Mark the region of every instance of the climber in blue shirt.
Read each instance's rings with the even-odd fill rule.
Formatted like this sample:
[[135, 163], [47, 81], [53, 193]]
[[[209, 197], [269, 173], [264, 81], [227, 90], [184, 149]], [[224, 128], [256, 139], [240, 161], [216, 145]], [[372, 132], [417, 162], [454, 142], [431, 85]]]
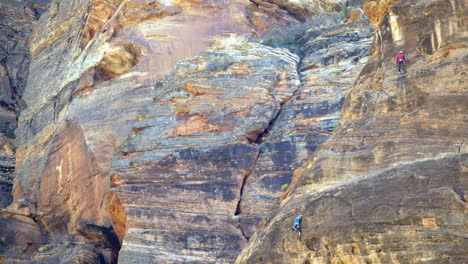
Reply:
[[294, 224], [293, 226], [294, 230], [298, 232], [299, 236], [301, 236], [301, 232], [302, 226], [301, 228], [302, 215], [299, 216], [295, 219]]

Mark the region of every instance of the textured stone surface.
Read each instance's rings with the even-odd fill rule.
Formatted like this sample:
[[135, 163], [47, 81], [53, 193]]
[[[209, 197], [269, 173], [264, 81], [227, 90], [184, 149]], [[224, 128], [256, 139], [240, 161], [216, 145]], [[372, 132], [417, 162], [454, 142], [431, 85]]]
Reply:
[[15, 160], [13, 140], [0, 134], [0, 208], [4, 208], [10, 204], [12, 200], [11, 193], [13, 183], [14, 175]]
[[329, 15], [334, 12], [340, 11], [341, 6], [345, 4], [346, 0], [298, 0], [250, 0], [251, 3], [245, 7], [245, 14], [248, 21], [253, 29], [252, 31], [257, 38], [262, 38], [262, 33], [267, 32], [273, 28], [284, 27], [291, 27], [298, 23], [303, 22], [320, 15]]
[[379, 25], [388, 13], [389, 9], [389, 6], [393, 4], [399, 0], [380, 0], [374, 1], [370, 0], [366, 0], [363, 6], [363, 8], [369, 19], [374, 25], [375, 28], [377, 29]]
[[[111, 157], [132, 132], [133, 121], [144, 118], [158, 110], [153, 102], [155, 82], [164, 76], [180, 58], [195, 55], [212, 42], [209, 36], [231, 32], [248, 32], [248, 23], [243, 14], [243, 8], [247, 1], [125, 1], [53, 1], [48, 12], [40, 20], [31, 42], [32, 59], [27, 88], [23, 96], [25, 109], [21, 113], [17, 135], [17, 175], [13, 192], [15, 201], [3, 214], [17, 217], [32, 217], [41, 227], [45, 237], [32, 249], [36, 250], [47, 243], [51, 248], [64, 249], [61, 245], [73, 241], [72, 252], [80, 252], [91, 259], [108, 254], [109, 263], [116, 260], [115, 252], [120, 248], [112, 233], [114, 228], [120, 242], [125, 234], [127, 222], [118, 197], [107, 193], [108, 180], [104, 175], [111, 166]], [[180, 136], [209, 129], [223, 131], [230, 128], [208, 124], [212, 120], [205, 120], [195, 115], [181, 121], [175, 132]], [[52, 261], [69, 259], [69, 253], [59, 254], [53, 250], [42, 254], [30, 252], [21, 256], [23, 260], [47, 257]], [[261, 132], [261, 127], [269, 123], [268, 114], [260, 125], [253, 126], [260, 131], [245, 129], [236, 132], [240, 142], [247, 142]], [[14, 261], [18, 253], [16, 245], [24, 244], [20, 239], [7, 244], [11, 250], [7, 255], [7, 261]], [[226, 62], [215, 57], [207, 66], [209, 71], [222, 70]], [[87, 226], [99, 227], [89, 235], [81, 230]], [[233, 254], [240, 249], [238, 242], [227, 258], [233, 259]], [[249, 146], [243, 151], [255, 153]], [[251, 73], [249, 69], [242, 68], [237, 70]], [[82, 249], [84, 243], [91, 246]], [[227, 55], [227, 64], [232, 59]], [[233, 76], [242, 74], [234, 71]]]
[[16, 119], [20, 105], [18, 103], [25, 87], [29, 63], [30, 59], [29, 54], [28, 39], [32, 31], [35, 19], [33, 12], [26, 6], [22, 3], [11, 1], [0, 2], [0, 209], [6, 206], [12, 201], [11, 192], [14, 174], [15, 160], [15, 149], [13, 140], [14, 136], [14, 131], [18, 125]]
[[[95, 263], [95, 259], [105, 255], [108, 263], [115, 262], [124, 226], [114, 225], [112, 219], [122, 218], [119, 198], [107, 193], [109, 182], [105, 175], [111, 164], [111, 157], [132, 132], [131, 123], [151, 109], [155, 81], [161, 79], [180, 58], [196, 54], [211, 43], [210, 36], [229, 31], [242, 31], [246, 28], [240, 9], [246, 1], [230, 2], [204, 1], [53, 1], [47, 13], [41, 17], [31, 42], [32, 59], [27, 87], [23, 95], [25, 109], [21, 113], [17, 135], [17, 175], [13, 192], [15, 201], [3, 214], [7, 215], [32, 217], [37, 222], [45, 234], [43, 240], [35, 242], [34, 250], [50, 243], [52, 251], [40, 252], [29, 251], [20, 257], [31, 261], [47, 257], [51, 261], [65, 261], [76, 253], [84, 258], [89, 254], [89, 263]], [[20, 258], [17, 245], [22, 245], [23, 241], [19, 239], [7, 244], [10, 249], [5, 260], [13, 262]], [[72, 243], [64, 254], [59, 254], [64, 243]], [[117, 237], [113, 229], [121, 236]]]
[[[29, 256], [38, 250], [41, 244], [46, 242], [45, 234], [40, 229], [40, 228], [34, 220], [28, 217], [18, 215], [14, 216], [8, 215], [10, 216], [3, 216], [0, 220], [0, 230], [2, 230], [0, 237], [0, 263], [31, 263]], [[14, 259], [14, 261], [10, 261], [10, 259]]]
[[[277, 213], [260, 225], [260, 233], [252, 237], [253, 242], [238, 260], [248, 263], [367, 263], [466, 262], [466, 145], [463, 140], [467, 135], [464, 120], [466, 93], [460, 88], [466, 80], [466, 26], [462, 20], [467, 11], [463, 1], [404, 1], [390, 7], [390, 1], [365, 1], [375, 6], [367, 11], [377, 31], [371, 57], [347, 99], [342, 99], [367, 60], [370, 29], [365, 21], [309, 32], [303, 37], [301, 59], [284, 50], [245, 42], [243, 37], [212, 38], [232, 32], [255, 36], [275, 25], [290, 25], [315, 14], [338, 10], [345, 1], [205, 0], [124, 1], [118, 0], [54, 1], [39, 22], [31, 43], [32, 62], [23, 101], [18, 102], [18, 92], [12, 92], [11, 83], [26, 83], [24, 60], [14, 60], [14, 71], [8, 70], [8, 57], [2, 57], [0, 75], [10, 85], [1, 87], [0, 99], [11, 105], [6, 120], [14, 126], [17, 104], [22, 109], [17, 132], [17, 175], [13, 192], [15, 200], [2, 214], [0, 225], [0, 262], [13, 263], [115, 263], [122, 242], [119, 259], [120, 263], [232, 263], [263, 217], [272, 209]], [[1, 30], [13, 28], [12, 37], [19, 36], [18, 40], [2, 42], [18, 49], [26, 62], [25, 35], [15, 20], [0, 18]], [[11, 8], [25, 5], [16, 1], [2, 1], [0, 12], [32, 20], [40, 13]], [[394, 55], [400, 48], [409, 54], [408, 73], [397, 77], [394, 73]], [[0, 166], [11, 169], [13, 146], [11, 136], [1, 136], [0, 143], [7, 161]], [[300, 212], [304, 213], [304, 238], [300, 242], [290, 228], [292, 219]], [[281, 186], [292, 179], [291, 187], [282, 195], [283, 203], [275, 208], [277, 197], [282, 194]], [[46, 1], [24, 1], [45, 11]], [[345, 109], [337, 126], [343, 100]], [[201, 52], [216, 40], [220, 40], [208, 50]], [[337, 128], [332, 140], [323, 143]]]
[[153, 110], [132, 125], [134, 132], [113, 161], [112, 189], [120, 199], [126, 211], [127, 231], [120, 254], [119, 263], [232, 263], [246, 241], [231, 219], [236, 213], [244, 178], [253, 170], [260, 148], [254, 143], [281, 109], [281, 105], [290, 98], [298, 87], [299, 81], [296, 69], [299, 58], [285, 50], [278, 50], [255, 43], [245, 44], [237, 36], [219, 41], [212, 49], [202, 52], [200, 56], [179, 62], [170, 75], [156, 86]]
[[[467, 248], [467, 155], [466, 139], [468, 135], [466, 120], [468, 94], [464, 85], [467, 80], [466, 26], [462, 21], [467, 9], [463, 1], [412, 1], [399, 2], [389, 7], [389, 14], [375, 25], [378, 29], [370, 58], [345, 101], [340, 129], [306, 164], [306, 168], [295, 175], [294, 183], [262, 231], [252, 238], [250, 243], [237, 259], [238, 263], [464, 263], [468, 261]], [[408, 54], [407, 73], [398, 74], [395, 69], [395, 56], [401, 48]], [[304, 214], [302, 240], [290, 228], [298, 214]]]
[[282, 0], [252, 0], [250, 1], [260, 6], [269, 7], [275, 5], [291, 14], [298, 19], [304, 22], [308, 18], [314, 15], [325, 13], [332, 11], [340, 11], [340, 6], [345, 4], [347, 0]]
[[345, 94], [351, 86], [367, 60], [372, 34], [370, 23], [364, 20], [359, 22], [343, 25], [339, 25], [317, 31], [311, 29], [303, 38], [301, 51], [302, 55], [301, 62], [298, 66], [301, 84], [290, 101], [282, 105], [282, 110], [272, 122], [267, 130], [258, 141], [261, 151], [252, 175], [247, 177], [239, 209], [242, 217], [240, 223], [245, 235], [250, 237], [258, 222], [270, 213], [278, 198], [283, 193], [282, 186], [291, 182], [294, 170], [302, 166], [307, 160], [332, 133], [338, 121]]

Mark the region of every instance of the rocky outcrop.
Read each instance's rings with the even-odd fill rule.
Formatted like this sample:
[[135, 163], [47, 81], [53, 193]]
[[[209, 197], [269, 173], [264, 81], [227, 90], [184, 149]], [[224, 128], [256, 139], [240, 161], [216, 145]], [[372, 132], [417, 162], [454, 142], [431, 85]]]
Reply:
[[344, 6], [347, 1], [343, 0], [326, 0], [328, 1], [318, 0], [250, 0], [251, 3], [245, 7], [245, 13], [250, 25], [253, 27], [253, 33], [257, 38], [261, 38], [262, 33], [267, 32], [273, 28], [293, 26], [299, 22], [303, 23], [317, 16], [328, 15], [331, 13], [339, 11], [342, 6]]
[[[422, 1], [413, 0], [398, 2], [388, 7], [389, 12], [374, 26], [378, 29], [372, 48], [371, 56], [345, 101], [340, 122], [341, 127], [306, 164], [304, 170], [296, 172], [293, 184], [263, 229], [256, 234], [235, 263], [456, 263], [465, 263], [468, 259], [466, 252], [467, 164], [467, 149], [465, 140], [468, 132], [464, 119], [467, 111], [466, 103], [468, 95], [463, 85], [466, 81], [466, 26], [463, 21], [466, 7], [463, 1]], [[408, 54], [407, 73], [397, 74], [394, 55], [402, 49]], [[304, 215], [302, 239], [290, 229], [294, 219], [299, 214]]]
[[309, 18], [315, 15], [320, 14], [327, 13], [333, 11], [339, 11], [341, 6], [348, 2], [345, 0], [329, 0], [325, 1], [321, 0], [282, 0], [249, 0], [262, 8], [273, 8], [275, 5], [301, 21], [304, 22]]
[[382, 21], [388, 13], [389, 9], [389, 6], [397, 2], [398, 0], [368, 0], [364, 2], [363, 8], [367, 15], [369, 19], [373, 24], [376, 29], [378, 29], [378, 27]]

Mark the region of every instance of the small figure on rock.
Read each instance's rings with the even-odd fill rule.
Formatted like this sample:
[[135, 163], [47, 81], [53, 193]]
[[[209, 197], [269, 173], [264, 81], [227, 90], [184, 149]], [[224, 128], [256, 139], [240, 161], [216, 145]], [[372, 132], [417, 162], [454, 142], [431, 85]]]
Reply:
[[405, 72], [405, 62], [406, 58], [404, 54], [403, 55], [403, 51], [400, 51], [396, 58], [397, 68], [398, 68], [398, 72], [400, 72], [400, 70], [404, 72]]
[[301, 228], [302, 215], [299, 216], [295, 219], [293, 227], [296, 232], [298, 232], [300, 238], [301, 236], [301, 232], [302, 226]]

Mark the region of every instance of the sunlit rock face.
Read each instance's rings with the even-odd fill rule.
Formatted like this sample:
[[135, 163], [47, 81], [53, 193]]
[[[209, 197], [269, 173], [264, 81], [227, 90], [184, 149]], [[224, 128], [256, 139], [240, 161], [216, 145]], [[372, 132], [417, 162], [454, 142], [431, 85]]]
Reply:
[[[249, 239], [253, 241], [238, 259], [239, 263], [375, 263], [465, 262], [461, 240], [466, 209], [466, 146], [466, 128], [463, 124], [466, 96], [461, 87], [465, 80], [466, 49], [463, 33], [467, 30], [461, 19], [466, 12], [463, 1], [400, 1], [365, 1], [370, 7], [368, 15], [378, 31], [368, 60], [371, 26], [366, 20], [304, 32], [299, 57], [286, 50], [246, 42], [245, 36], [258, 37], [273, 27], [293, 25], [319, 14], [337, 11], [348, 1], [202, 0], [91, 0], [51, 1], [33, 0], [24, 2], [0, 1], [0, 24], [7, 34], [0, 34], [0, 117], [8, 126], [0, 126], [0, 177], [11, 182], [15, 147], [17, 175], [13, 190], [14, 200], [0, 217], [0, 262], [10, 263], [204, 263], [232, 263]], [[401, 49], [408, 53], [408, 74], [395, 76], [394, 54]], [[298, 212], [304, 214], [304, 238], [300, 242], [289, 226]], [[12, 134], [19, 108], [20, 112], [15, 143]], [[35, 28], [29, 45], [26, 40]], [[281, 188], [292, 181], [286, 192]], [[32, 22], [47, 10], [38, 22]], [[359, 76], [350, 94], [346, 95]], [[282, 194], [282, 205], [277, 199]]]
[[[396, 1], [380, 19], [372, 20], [374, 14], [368, 13], [377, 31], [369, 60], [346, 98], [340, 122], [341, 127], [306, 164], [304, 170], [297, 172], [291, 187], [263, 230], [254, 235], [235, 263], [462, 263], [468, 262], [466, 238], [468, 171], [466, 139], [468, 135], [466, 120], [468, 95], [466, 90], [467, 72], [466, 25], [463, 21], [466, 8], [464, 1], [412, 1]], [[407, 54], [407, 72], [399, 74], [395, 68], [395, 56], [401, 49]], [[290, 228], [298, 214], [304, 215], [302, 239]]]
[[145, 115], [133, 124], [133, 133], [113, 161], [111, 183], [125, 210], [127, 222], [126, 233], [120, 253], [119, 263], [232, 263], [246, 240], [232, 218], [236, 213], [244, 181], [255, 167], [261, 149], [255, 142], [281, 109], [281, 105], [291, 98], [298, 88], [299, 80], [296, 70], [299, 58], [285, 49], [275, 49], [254, 43], [247, 44], [241, 39], [233, 37], [219, 40], [214, 47], [193, 58], [180, 61], [164, 81], [157, 84], [154, 92], [150, 94], [155, 100], [148, 107]]
[[389, 10], [389, 6], [399, 1], [397, 0], [366, 0], [363, 6], [364, 11], [365, 10], [366, 14], [371, 22], [372, 22], [375, 28], [378, 28], [379, 25], [382, 21], [387, 15]]
[[[244, 32], [247, 27], [241, 12], [245, 2], [207, 1], [52, 1], [48, 12], [42, 16], [32, 37], [30, 47], [32, 58], [26, 88], [23, 94], [24, 108], [19, 118], [19, 127], [17, 131], [17, 174], [13, 191], [14, 201], [4, 213], [4, 224], [12, 222], [18, 227], [26, 219], [34, 219], [31, 224], [40, 226], [39, 235], [25, 234], [28, 239], [16, 239], [9, 233], [2, 234], [2, 241], [6, 241], [2, 249], [12, 249], [5, 254], [5, 261], [36, 261], [47, 258], [51, 263], [65, 261], [69, 259], [90, 259], [90, 263], [98, 263], [102, 258], [110, 263], [116, 261], [122, 235], [120, 226], [113, 227], [113, 219], [120, 219], [120, 202], [118, 198], [108, 193], [109, 182], [105, 173], [110, 168], [112, 156], [132, 132], [131, 123], [141, 115], [145, 115], [147, 107], [153, 103], [154, 84], [169, 73], [176, 61], [187, 56], [194, 56], [211, 43], [210, 36], [231, 32]], [[21, 254], [25, 243], [33, 244], [25, 254]], [[20, 227], [11, 229], [12, 235], [16, 230]]]

